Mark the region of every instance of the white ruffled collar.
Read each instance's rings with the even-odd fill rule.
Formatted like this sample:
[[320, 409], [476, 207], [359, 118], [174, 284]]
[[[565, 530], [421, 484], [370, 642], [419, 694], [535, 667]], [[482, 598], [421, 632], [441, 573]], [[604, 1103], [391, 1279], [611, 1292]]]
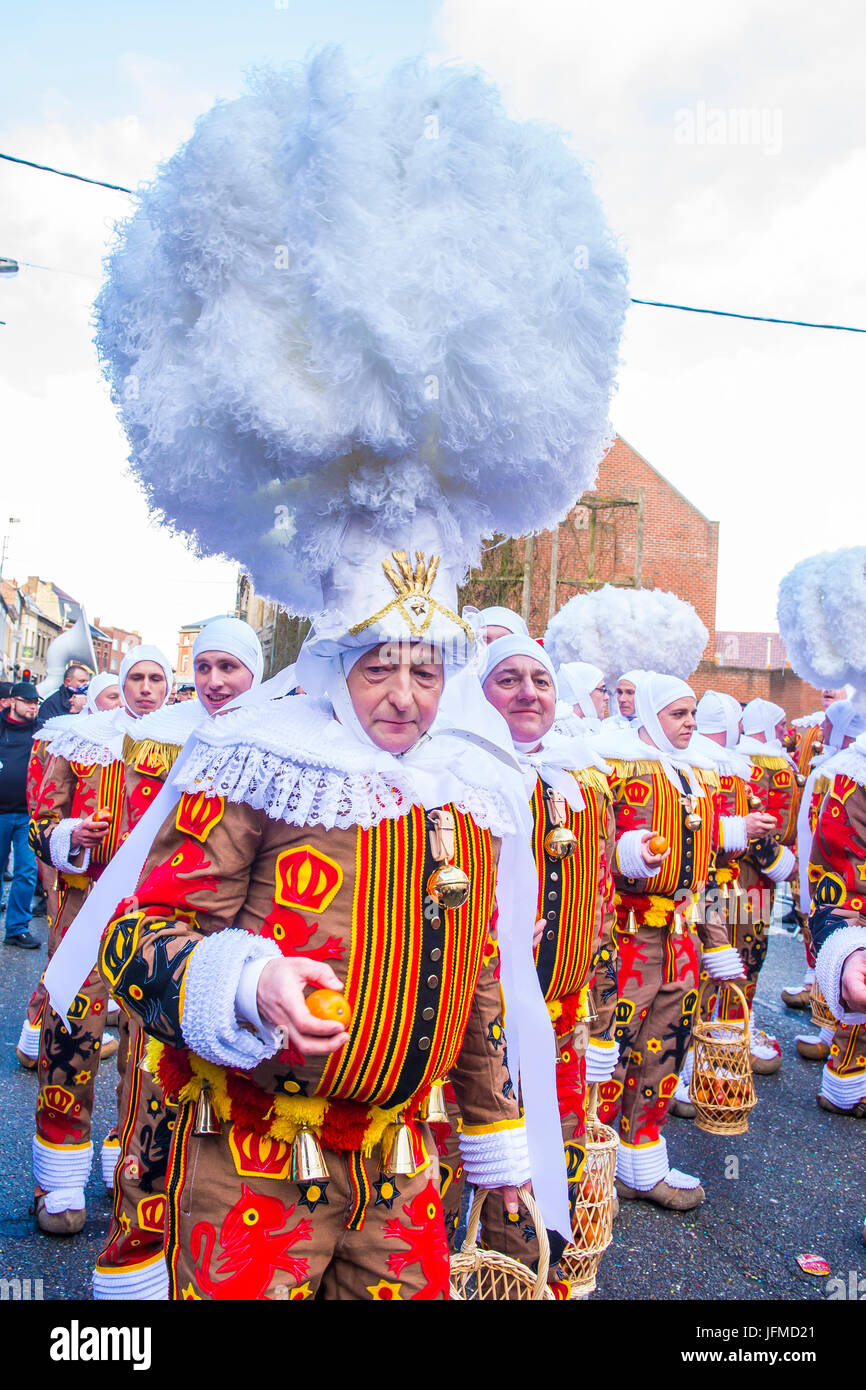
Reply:
[[426, 736], [403, 757], [363, 744], [334, 717], [330, 702], [297, 695], [231, 713], [203, 724], [195, 731], [190, 754], [179, 777], [185, 791], [206, 787], [230, 800], [243, 802], [294, 825], [319, 824], [327, 828], [368, 827], [406, 814], [412, 805], [435, 807], [451, 801], [472, 815], [478, 824], [498, 834], [512, 833], [516, 826], [512, 798], [504, 788], [507, 781], [517, 775], [484, 750], [444, 730]]
[[608, 731], [603, 727], [600, 733], [593, 741], [594, 749], [602, 758], [628, 762], [652, 761], [660, 763], [660, 768], [678, 792], [683, 790], [677, 773], [682, 773], [688, 781], [695, 795], [705, 795], [705, 789], [694, 773], [694, 769], [715, 770], [716, 762], [697, 747], [693, 747], [694, 740], [680, 753], [674, 755], [662, 750], [640, 738], [636, 726], [632, 724], [613, 728]]

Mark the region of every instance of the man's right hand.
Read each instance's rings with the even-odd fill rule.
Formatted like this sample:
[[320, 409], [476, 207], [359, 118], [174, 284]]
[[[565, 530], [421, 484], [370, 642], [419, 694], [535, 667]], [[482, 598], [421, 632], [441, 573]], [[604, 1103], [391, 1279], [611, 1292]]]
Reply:
[[763, 811], [749, 813], [744, 819], [747, 838], [752, 839], [761, 838], [772, 833], [777, 827], [777, 818]]
[[304, 1056], [329, 1054], [348, 1043], [349, 1035], [338, 1021], [318, 1019], [306, 1007], [304, 987], [327, 988], [342, 991], [342, 983], [333, 970], [325, 963], [300, 957], [291, 959], [273, 959], [263, 968], [258, 982], [256, 1003], [261, 1019], [267, 1024], [284, 1029], [288, 1039]]
[[71, 848], [75, 850], [92, 847], [99, 844], [110, 830], [110, 819], [97, 819], [93, 815], [80, 820], [71, 835]]
[[646, 830], [641, 837], [640, 854], [651, 875], [655, 874], [670, 853], [670, 849], [665, 850], [662, 854], [653, 853], [649, 848], [649, 842], [656, 832]]

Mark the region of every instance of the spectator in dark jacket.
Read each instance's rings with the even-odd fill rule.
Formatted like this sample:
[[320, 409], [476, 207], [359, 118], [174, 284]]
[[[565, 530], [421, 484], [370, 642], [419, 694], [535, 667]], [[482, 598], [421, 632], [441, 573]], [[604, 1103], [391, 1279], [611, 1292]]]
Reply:
[[41, 710], [41, 718], [43, 722], [57, 716], [80, 712], [84, 706], [89, 678], [88, 670], [79, 664], [72, 664], [66, 670], [63, 682], [59, 689], [44, 701]]
[[39, 700], [36, 687], [23, 682], [12, 686], [10, 708], [0, 713], [0, 865], [5, 865], [11, 847], [14, 852], [13, 873], [6, 911], [5, 944], [30, 949], [37, 949], [41, 943], [29, 932], [32, 898], [37, 879], [36, 858], [28, 842], [29, 822], [26, 800], [27, 772], [33, 748], [33, 737], [44, 721], [39, 718]]

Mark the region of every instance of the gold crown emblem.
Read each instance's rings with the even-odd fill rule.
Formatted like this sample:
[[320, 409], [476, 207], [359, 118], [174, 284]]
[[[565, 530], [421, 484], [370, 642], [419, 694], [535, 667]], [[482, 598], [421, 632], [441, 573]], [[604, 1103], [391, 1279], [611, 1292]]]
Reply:
[[379, 611], [349, 629], [350, 635], [355, 635], [378, 622], [395, 609], [399, 611], [408, 628], [411, 637], [422, 639], [437, 612], [453, 622], [474, 641], [474, 632], [464, 620], [433, 598], [430, 592], [438, 570], [441, 557], [432, 555], [427, 561], [422, 551], [415, 551], [416, 562], [414, 572], [405, 550], [399, 550], [382, 560], [382, 568], [395, 593], [395, 597]]

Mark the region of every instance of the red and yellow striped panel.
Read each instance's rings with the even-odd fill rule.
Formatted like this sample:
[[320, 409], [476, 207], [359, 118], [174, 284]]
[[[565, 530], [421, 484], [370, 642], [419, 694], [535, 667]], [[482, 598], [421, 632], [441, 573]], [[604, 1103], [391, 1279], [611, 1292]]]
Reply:
[[[683, 875], [683, 816], [681, 796], [662, 771], [651, 773], [653, 801], [652, 831], [668, 839], [671, 851], [658, 873], [648, 881], [648, 891], [655, 895], [672, 896], [680, 885]], [[712, 844], [713, 814], [710, 795], [698, 799], [697, 812], [702, 818], [701, 828], [692, 834], [693, 849], [692, 873], [682, 886], [694, 888], [706, 882], [709, 869]]]
[[[439, 911], [441, 926], [435, 933], [423, 914], [427, 893], [426, 879], [435, 865], [427, 856], [427, 830], [423, 809], [414, 806], [406, 816], [357, 831], [352, 935], [345, 993], [353, 1014], [348, 1045], [327, 1060], [314, 1093], [385, 1106], [401, 1090], [398, 1083], [416, 1033], [419, 979], [434, 972], [440, 980], [436, 1018], [421, 1025], [430, 1042], [418, 1090], [447, 1072], [459, 1051], [482, 961], [494, 891], [491, 835], [452, 807], [456, 834], [455, 863], [469, 875], [472, 887], [467, 902], [457, 911]], [[430, 963], [430, 948], [439, 948], [443, 954], [434, 966]]]
[[[552, 871], [559, 874], [559, 916], [555, 946], [555, 959], [545, 994], [546, 1001], [557, 1000], [574, 993], [587, 982], [591, 965], [599, 869], [599, 835], [600, 819], [606, 805], [599, 807], [600, 794], [588, 787], [581, 788], [586, 807], [578, 813], [567, 807], [567, 826], [575, 835], [577, 842], [574, 854], [563, 860], [550, 860], [544, 849], [545, 834], [553, 827], [548, 818], [543, 785], [538, 779], [531, 802], [533, 821], [533, 850], [539, 881], [536, 918], [545, 917], [547, 906], [547, 875]], [[540, 943], [535, 952], [536, 964], [539, 958]]]
[[109, 832], [93, 850], [92, 862], [96, 864], [107, 864], [118, 848], [122, 827], [121, 821], [125, 791], [125, 768], [122, 760], [117, 759], [100, 768], [96, 810], [109, 811], [111, 816]]

